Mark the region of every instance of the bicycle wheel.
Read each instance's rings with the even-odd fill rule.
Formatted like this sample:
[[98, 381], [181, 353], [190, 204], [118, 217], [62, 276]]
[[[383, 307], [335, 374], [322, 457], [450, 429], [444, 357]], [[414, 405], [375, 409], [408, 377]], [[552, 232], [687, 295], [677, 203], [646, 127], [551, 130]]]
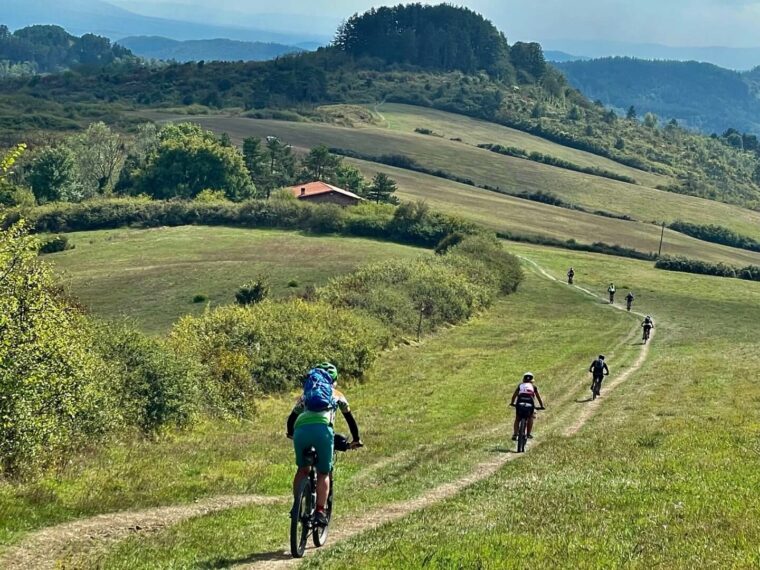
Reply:
[[519, 424], [517, 450], [518, 453], [522, 453], [525, 451], [525, 447], [527, 439], [527, 419], [521, 417]]
[[593, 383], [592, 394], [592, 399], [594, 400], [599, 396], [600, 390], [600, 385], [601, 383], [599, 379], [595, 379]]
[[308, 478], [304, 478], [299, 487], [295, 497], [293, 508], [291, 514], [291, 522], [290, 537], [291, 553], [293, 557], [300, 558], [304, 556], [310, 530], [313, 506], [311, 505], [312, 499], [311, 486]]
[[334, 480], [331, 474], [330, 486], [330, 490], [325, 508], [325, 514], [329, 525], [322, 527], [315, 527], [313, 534], [313, 542], [316, 548], [322, 547], [326, 543], [329, 531], [329, 526], [331, 519], [333, 508], [333, 496]]

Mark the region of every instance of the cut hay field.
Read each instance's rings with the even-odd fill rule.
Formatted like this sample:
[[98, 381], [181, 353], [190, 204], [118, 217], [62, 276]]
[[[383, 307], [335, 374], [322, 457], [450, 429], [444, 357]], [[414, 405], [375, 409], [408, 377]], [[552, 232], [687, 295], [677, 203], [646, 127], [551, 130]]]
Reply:
[[[410, 257], [422, 254], [424, 250], [385, 242], [341, 237], [314, 237], [292, 232], [195, 226], [142, 230], [123, 229], [73, 233], [67, 236], [76, 249], [46, 256], [54, 265], [69, 291], [96, 315], [110, 319], [126, 317], [148, 333], [163, 334], [181, 315], [201, 313], [207, 307], [233, 303], [235, 292], [246, 282], [265, 274], [269, 279], [274, 297], [302, 294], [307, 286], [323, 286], [331, 277], [349, 272], [361, 264], [387, 258]], [[207, 301], [193, 303], [193, 297], [202, 294]]]
[[[263, 137], [273, 135], [301, 149], [307, 149], [319, 144], [348, 149], [375, 156], [385, 154], [405, 154], [427, 168], [440, 169], [472, 180], [477, 184], [498, 187], [503, 193], [547, 192], [590, 211], [604, 211], [646, 222], [669, 222], [679, 219], [699, 224], [715, 224], [727, 227], [739, 233], [760, 239], [760, 213], [723, 203], [657, 190], [643, 185], [634, 185], [497, 154], [460, 142], [437, 137], [374, 127], [350, 128], [314, 123], [303, 123], [216, 116], [197, 116], [191, 120], [218, 132], [227, 132], [236, 143], [249, 136]], [[180, 117], [153, 113], [151, 117], [157, 120], [189, 120], [186, 116]]]

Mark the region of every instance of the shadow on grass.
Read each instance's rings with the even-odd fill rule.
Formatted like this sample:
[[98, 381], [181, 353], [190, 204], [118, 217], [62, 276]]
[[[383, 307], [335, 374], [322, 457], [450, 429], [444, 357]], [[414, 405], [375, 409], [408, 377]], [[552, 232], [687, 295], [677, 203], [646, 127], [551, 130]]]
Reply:
[[577, 399], [576, 398], [575, 403], [589, 403], [593, 401], [593, 397], [587, 397], [589, 398], [581, 399]]
[[199, 568], [206, 570], [216, 570], [229, 568], [244, 564], [251, 564], [256, 562], [275, 561], [280, 561], [291, 560], [292, 556], [288, 553], [281, 549], [274, 551], [254, 554], [244, 557], [232, 559], [222, 558], [200, 564]]
[[508, 448], [503, 446], [496, 446], [489, 449], [488, 448], [488, 452], [493, 453], [503, 453], [512, 454], [517, 452], [512, 448]]

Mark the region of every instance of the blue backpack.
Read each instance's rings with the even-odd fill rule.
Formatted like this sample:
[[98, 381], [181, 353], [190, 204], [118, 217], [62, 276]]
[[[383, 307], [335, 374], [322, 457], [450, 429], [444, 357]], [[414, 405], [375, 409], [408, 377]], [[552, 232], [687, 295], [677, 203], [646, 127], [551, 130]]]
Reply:
[[333, 393], [333, 384], [332, 379], [326, 371], [315, 367], [308, 372], [303, 385], [304, 390], [303, 395], [303, 401], [307, 410], [312, 411], [324, 411], [335, 407], [336, 403]]

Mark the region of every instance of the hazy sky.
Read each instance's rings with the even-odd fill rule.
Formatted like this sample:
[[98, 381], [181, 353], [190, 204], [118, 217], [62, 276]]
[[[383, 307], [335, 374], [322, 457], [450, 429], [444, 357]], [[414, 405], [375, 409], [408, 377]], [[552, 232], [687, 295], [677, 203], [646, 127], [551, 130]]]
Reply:
[[[633, 42], [652, 42], [678, 46], [713, 46], [747, 47], [760, 45], [760, 0], [463, 0], [462, 4], [482, 13], [505, 32], [510, 42], [517, 40], [534, 40], [544, 42], [563, 39], [605, 40]], [[113, 0], [123, 7], [151, 15], [200, 18], [210, 23], [250, 25], [250, 20], [241, 15], [268, 14], [259, 21], [268, 26], [287, 24], [292, 30], [331, 35], [336, 25], [343, 17], [379, 4], [379, 2], [355, 0], [211, 0]], [[177, 4], [193, 7], [184, 11]], [[285, 14], [296, 16], [291, 19], [281, 18]], [[389, 5], [400, 0], [388, 0]]]

